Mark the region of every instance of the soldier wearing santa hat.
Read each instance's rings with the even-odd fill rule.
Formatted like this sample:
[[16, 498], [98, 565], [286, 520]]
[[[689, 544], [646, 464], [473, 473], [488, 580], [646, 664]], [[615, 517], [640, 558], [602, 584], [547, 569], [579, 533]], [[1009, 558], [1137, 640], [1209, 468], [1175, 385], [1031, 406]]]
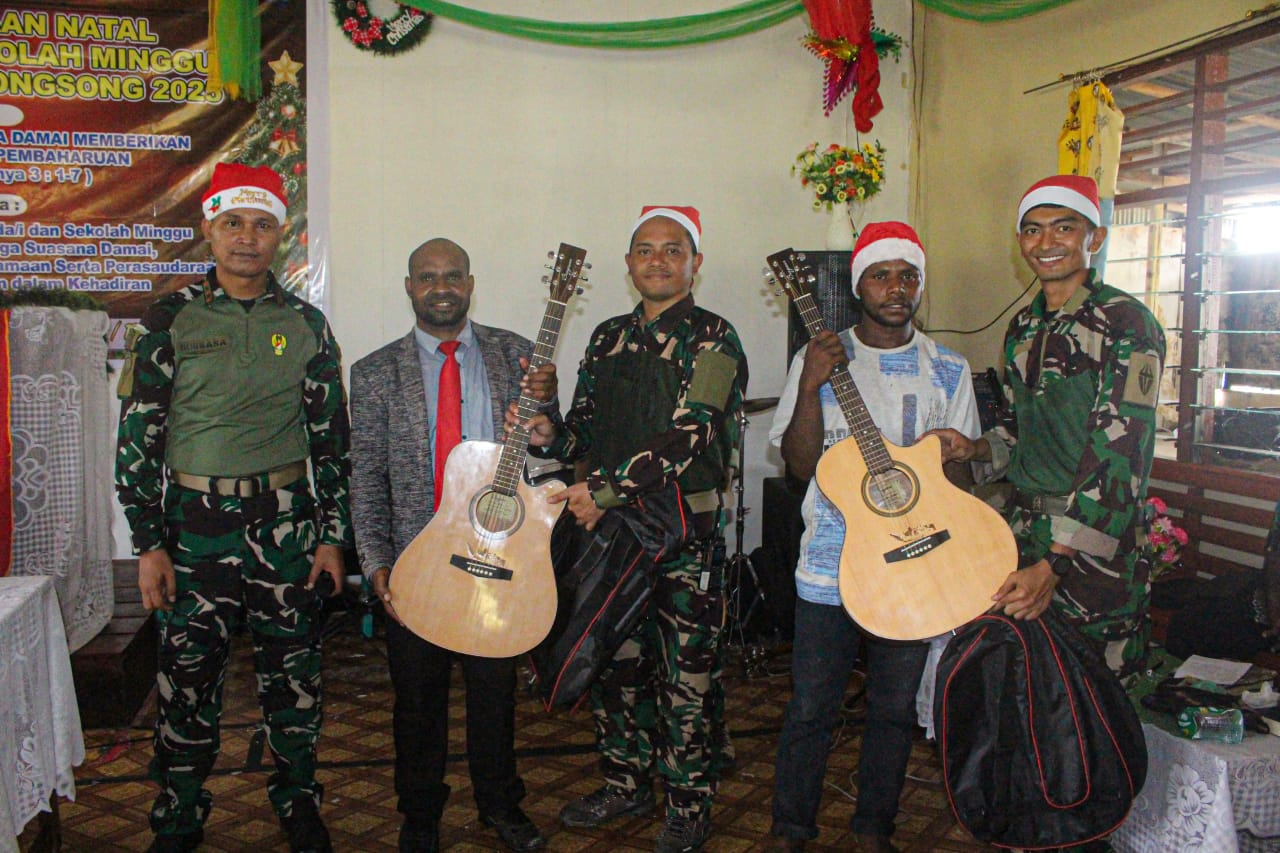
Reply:
[[282, 288], [270, 271], [287, 217], [283, 180], [270, 168], [219, 163], [204, 198], [202, 230], [215, 261], [204, 280], [159, 298], [128, 335], [126, 360], [117, 389], [122, 402], [115, 480], [139, 559], [139, 586], [145, 607], [156, 612], [159, 627], [158, 716], [151, 773], [162, 789], [151, 810], [152, 852], [191, 851], [200, 844], [213, 797], [202, 785], [217, 759], [219, 718], [230, 636], [243, 617], [251, 635], [267, 743], [277, 768], [268, 781], [268, 795], [295, 852], [331, 850], [328, 833], [319, 815], [322, 787], [315, 779], [316, 743], [321, 723], [320, 644], [321, 586], [335, 593], [344, 581], [343, 550], [349, 542], [348, 457], [349, 433], [338, 346], [322, 312]]
[[[793, 688], [777, 750], [770, 850], [797, 851], [818, 836], [817, 819], [832, 736], [851, 673], [860, 652], [867, 663], [867, 719], [860, 752], [857, 805], [851, 822], [859, 850], [876, 852], [896, 850], [891, 840], [916, 723], [915, 696], [928, 657], [928, 643], [890, 643], [861, 631], [842, 606], [837, 574], [846, 531], [842, 514], [820, 491], [813, 476], [822, 453], [852, 434], [829, 379], [837, 365], [846, 366], [878, 430], [894, 445], [911, 446], [928, 431], [945, 427], [974, 438], [981, 430], [968, 365], [964, 357], [934, 341], [912, 325], [925, 285], [925, 252], [916, 231], [903, 222], [880, 222], [867, 225], [856, 242], [851, 263], [853, 288], [860, 315], [853, 328], [819, 333], [794, 357], [770, 432], [770, 441], [780, 448], [789, 475], [809, 483], [801, 511], [805, 522], [795, 574], [797, 597], [792, 663]], [[972, 482], [963, 466], [947, 465], [947, 477], [964, 486]]]
[[[584, 479], [551, 499], [565, 502], [578, 523], [591, 530], [611, 508], [636, 503], [677, 483], [691, 508], [695, 541], [664, 562], [646, 614], [591, 689], [590, 697], [605, 785], [568, 805], [559, 814], [565, 827], [588, 827], [653, 810], [655, 775], [665, 794], [665, 822], [655, 841], [658, 853], [698, 850], [711, 832], [711, 804], [718, 785], [720, 755], [715, 729], [719, 700], [715, 691], [719, 638], [724, 614], [723, 565], [708, 558], [719, 524], [719, 489], [726, 476], [747, 380], [747, 361], [735, 329], [725, 319], [694, 304], [692, 288], [702, 260], [700, 212], [689, 206], [645, 206], [632, 227], [626, 266], [641, 300], [634, 310], [598, 325], [580, 366], [572, 407], [561, 424], [540, 415], [530, 421], [533, 452], [584, 464], [588, 472]], [[531, 382], [549, 378], [535, 371]]]
[[1106, 239], [1096, 183], [1089, 177], [1058, 174], [1032, 184], [1019, 203], [1017, 237], [1023, 258], [1040, 282], [1041, 290], [1011, 321], [1005, 336], [1004, 407], [1000, 424], [973, 443], [962, 438], [946, 442], [951, 458], [991, 460], [995, 476], [1005, 474], [1016, 490], [1007, 515], [1019, 545], [1022, 569], [1011, 574], [994, 599], [1006, 614], [1021, 619], [1034, 619], [1052, 604], [1097, 647], [1113, 670], [1124, 676], [1141, 668], [1148, 634], [1149, 567], [1143, 550], [1146, 543], [1145, 501], [1154, 448], [1155, 414], [1165, 350], [1164, 331], [1146, 306], [1130, 295], [1103, 283], [1089, 263]]

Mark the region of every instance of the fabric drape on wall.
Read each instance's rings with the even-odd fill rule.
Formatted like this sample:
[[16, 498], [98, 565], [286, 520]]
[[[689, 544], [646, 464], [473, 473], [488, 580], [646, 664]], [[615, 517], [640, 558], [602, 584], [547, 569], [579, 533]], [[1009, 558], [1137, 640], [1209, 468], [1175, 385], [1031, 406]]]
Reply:
[[[439, 0], [400, 0], [401, 4], [472, 26], [513, 36], [572, 46], [641, 49], [672, 47], [736, 37], [769, 28], [804, 12], [801, 0], [755, 0], [715, 12], [653, 20], [612, 23], [584, 23], [551, 21], [486, 12]], [[210, 42], [214, 53], [210, 64], [219, 76], [210, 75], [210, 85], [238, 82], [247, 90], [244, 80], [232, 81], [233, 69], [256, 68], [247, 59], [256, 57], [261, 45], [251, 37], [250, 28], [239, 24], [218, 26], [217, 21], [243, 21], [250, 10], [256, 10], [256, 0], [211, 0]], [[950, 16], [979, 21], [997, 21], [1025, 16], [1066, 4], [1073, 0], [919, 0], [926, 7]]]
[[1006, 20], [1026, 16], [1067, 4], [1073, 0], [919, 0], [920, 4], [932, 10], [954, 17], [983, 22]]
[[1125, 115], [1117, 107], [1108, 87], [1099, 80], [1075, 88], [1068, 96], [1068, 115], [1059, 138], [1059, 173], [1093, 177], [1103, 198], [1113, 199], [1116, 193], [1120, 149]]
[[70, 650], [74, 651], [91, 639], [109, 622], [114, 607], [111, 527], [114, 424], [106, 366], [108, 318], [106, 312], [47, 307], [14, 307], [9, 314], [13, 534], [11, 575], [53, 576]]
[[[1125, 115], [1117, 107], [1108, 87], [1098, 80], [1073, 88], [1068, 97], [1068, 113], [1058, 140], [1058, 173], [1093, 177], [1098, 186], [1102, 224], [1108, 227], [1112, 220]], [[1092, 265], [1100, 277], [1104, 276], [1108, 246], [1105, 242], [1102, 249], [1094, 255]]]
[[715, 12], [653, 20], [594, 23], [550, 21], [484, 12], [440, 0], [398, 0], [402, 4], [468, 25], [512, 36], [571, 46], [646, 49], [688, 45], [735, 37], [771, 27], [802, 13], [804, 9], [800, 0], [754, 0]]

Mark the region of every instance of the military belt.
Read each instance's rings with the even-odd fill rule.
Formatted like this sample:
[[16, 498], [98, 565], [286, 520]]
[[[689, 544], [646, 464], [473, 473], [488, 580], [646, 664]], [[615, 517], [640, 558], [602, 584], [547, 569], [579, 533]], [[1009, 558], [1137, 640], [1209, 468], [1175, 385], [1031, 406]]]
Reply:
[[1035, 494], [1019, 490], [1015, 490], [1013, 499], [1016, 506], [1022, 509], [1037, 513], [1041, 513], [1053, 516], [1065, 516], [1070, 500], [1065, 496], [1043, 495]]
[[170, 480], [182, 487], [213, 495], [244, 498], [252, 498], [269, 491], [274, 491], [289, 485], [306, 476], [307, 466], [306, 461], [297, 461], [266, 472], [238, 477], [212, 477], [189, 474], [177, 471], [170, 471]]

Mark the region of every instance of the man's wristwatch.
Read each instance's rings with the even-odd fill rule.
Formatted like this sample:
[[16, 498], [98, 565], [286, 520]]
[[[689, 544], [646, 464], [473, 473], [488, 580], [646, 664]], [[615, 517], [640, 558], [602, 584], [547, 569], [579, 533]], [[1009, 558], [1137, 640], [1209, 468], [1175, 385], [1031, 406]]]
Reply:
[[1072, 557], [1065, 554], [1055, 552], [1051, 552], [1046, 556], [1053, 573], [1060, 578], [1065, 577], [1074, 566], [1074, 561]]

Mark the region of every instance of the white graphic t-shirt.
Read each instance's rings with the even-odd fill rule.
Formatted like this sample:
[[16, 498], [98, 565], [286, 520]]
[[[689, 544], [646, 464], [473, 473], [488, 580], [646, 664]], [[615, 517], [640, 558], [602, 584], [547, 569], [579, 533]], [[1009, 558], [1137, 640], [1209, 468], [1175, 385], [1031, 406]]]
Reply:
[[[863, 345], [848, 329], [839, 334], [850, 360], [849, 370], [875, 424], [887, 441], [900, 446], [912, 446], [927, 430], [950, 427], [975, 440], [981, 432], [969, 366], [964, 357], [916, 331], [910, 343], [896, 349], [877, 349]], [[839, 605], [838, 568], [846, 531], [841, 513], [822, 495], [815, 478], [810, 481], [802, 506], [804, 526], [796, 575], [797, 596], [813, 603]], [[770, 442], [779, 447], [794, 411], [806, 348], [797, 353], [791, 365], [770, 432]], [[829, 382], [820, 391], [824, 426], [823, 451], [850, 435], [849, 428]]]

